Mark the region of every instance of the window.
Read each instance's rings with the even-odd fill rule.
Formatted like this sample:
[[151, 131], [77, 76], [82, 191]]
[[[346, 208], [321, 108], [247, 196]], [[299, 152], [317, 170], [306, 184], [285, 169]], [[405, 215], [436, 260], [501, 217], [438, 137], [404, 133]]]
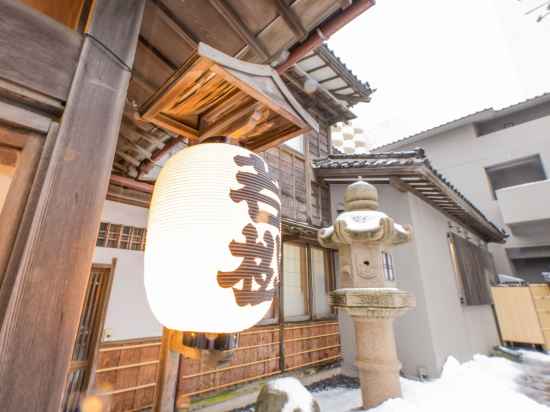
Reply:
[[306, 261], [306, 246], [303, 245], [285, 242], [283, 245], [283, 292], [284, 320], [294, 320], [307, 319], [309, 312], [308, 279]]
[[389, 282], [395, 282], [396, 280], [395, 272], [393, 262], [392, 256], [388, 253], [387, 252], [383, 252], [383, 267], [385, 280]]
[[328, 295], [332, 288], [330, 283], [331, 277], [330, 263], [327, 252], [323, 249], [316, 247], [310, 247], [311, 255], [312, 290], [313, 308], [313, 314], [315, 318], [320, 318], [332, 315], [332, 310], [329, 304]]
[[527, 183], [539, 181], [547, 179], [539, 154], [491, 166], [486, 168], [486, 172], [490, 182], [493, 194], [493, 198], [496, 199], [496, 190], [507, 187], [515, 186]]
[[468, 305], [486, 305], [491, 303], [489, 287], [489, 282], [494, 281], [495, 275], [495, 269], [492, 256], [487, 250], [453, 233], [449, 233], [449, 238], [452, 257], [458, 277], [461, 288], [461, 303]]
[[96, 247], [102, 247], [124, 249], [139, 251], [143, 251], [145, 247], [146, 229], [129, 226], [120, 225], [102, 222], [99, 231], [96, 243]]
[[320, 319], [332, 316], [334, 312], [329, 304], [329, 292], [334, 288], [331, 252], [322, 248], [299, 243], [285, 242], [283, 246], [283, 275], [282, 284], [284, 321], [297, 321], [311, 319]]
[[296, 137], [285, 142], [284, 145], [285, 145], [296, 151], [301, 154], [304, 154], [304, 142], [303, 135], [300, 135]]

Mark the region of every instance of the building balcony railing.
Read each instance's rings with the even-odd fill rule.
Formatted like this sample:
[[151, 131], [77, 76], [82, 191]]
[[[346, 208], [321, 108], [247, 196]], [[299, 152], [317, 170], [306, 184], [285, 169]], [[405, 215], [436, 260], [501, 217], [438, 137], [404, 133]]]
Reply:
[[550, 179], [504, 188], [497, 190], [496, 194], [505, 225], [512, 226], [525, 223], [550, 220]]

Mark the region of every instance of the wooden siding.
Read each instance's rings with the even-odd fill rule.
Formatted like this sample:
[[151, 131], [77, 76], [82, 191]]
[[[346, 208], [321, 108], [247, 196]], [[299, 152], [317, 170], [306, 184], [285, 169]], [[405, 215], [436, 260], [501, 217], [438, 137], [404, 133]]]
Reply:
[[306, 186], [305, 171], [306, 165], [304, 157], [281, 146], [281, 147], [269, 149], [261, 155], [268, 164], [272, 172], [279, 183], [281, 191], [282, 211], [282, 216], [288, 218], [302, 222], [307, 222]]
[[284, 352], [285, 370], [291, 370], [337, 359], [341, 356], [340, 340], [338, 322], [331, 321], [329, 322], [315, 322], [297, 325], [289, 324], [285, 325], [284, 332]]
[[208, 368], [199, 360], [194, 360], [186, 358], [181, 358], [178, 394], [192, 396], [270, 376], [281, 372], [279, 365], [280, 354], [279, 349], [279, 326], [253, 328], [240, 334], [239, 347], [235, 349], [233, 357], [228, 364], [215, 368]]
[[[281, 330], [279, 325], [252, 328], [240, 334], [239, 346], [229, 364], [214, 368], [206, 368], [199, 360], [183, 359], [180, 365], [180, 371], [178, 395], [194, 396], [226, 388], [251, 381], [264, 378], [284, 372], [325, 362], [338, 360], [341, 356], [338, 323], [334, 321], [325, 322], [309, 322], [298, 324], [289, 323], [282, 325], [282, 332], [284, 336], [284, 342], [281, 355], [279, 341]], [[281, 369], [281, 358], [284, 358], [284, 369]]]
[[[318, 321], [317, 322], [291, 323], [280, 325], [258, 326], [241, 333], [239, 346], [230, 362], [217, 368], [208, 368], [199, 361], [185, 358], [181, 359], [178, 383], [178, 396], [197, 396], [213, 392], [296, 369], [338, 360], [341, 355], [338, 323], [334, 321]], [[91, 392], [107, 398], [110, 412], [120, 412], [146, 409], [152, 406], [158, 379], [160, 351], [160, 338], [105, 343], [100, 349], [95, 374], [95, 383]], [[282, 357], [280, 351], [280, 334], [284, 333], [284, 340]], [[281, 358], [284, 358], [284, 369], [281, 369]]]
[[96, 366], [95, 385], [93, 392], [97, 392], [104, 397], [108, 397], [111, 412], [117, 412], [139, 410], [151, 407], [154, 401], [155, 388], [157, 383], [159, 367], [160, 343], [160, 338], [147, 339], [107, 343], [100, 348], [98, 361]]

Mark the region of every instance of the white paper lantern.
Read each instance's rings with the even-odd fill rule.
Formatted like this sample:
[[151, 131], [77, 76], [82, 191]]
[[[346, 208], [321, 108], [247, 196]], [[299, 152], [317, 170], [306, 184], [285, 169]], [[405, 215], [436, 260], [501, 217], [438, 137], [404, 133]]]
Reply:
[[269, 172], [267, 165], [261, 157], [241, 147], [222, 143], [206, 143], [184, 149], [169, 160], [161, 171], [156, 183], [149, 212], [148, 234], [145, 252], [145, 287], [150, 307], [160, 323], [169, 328], [182, 331], [216, 333], [233, 333], [249, 328], [262, 319], [272, 303], [279, 276], [280, 242], [280, 201], [278, 185]]

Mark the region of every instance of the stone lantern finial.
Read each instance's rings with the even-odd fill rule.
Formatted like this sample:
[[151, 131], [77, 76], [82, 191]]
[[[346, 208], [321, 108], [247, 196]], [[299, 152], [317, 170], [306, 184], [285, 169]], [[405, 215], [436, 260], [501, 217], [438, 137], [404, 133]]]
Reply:
[[367, 182], [363, 181], [360, 176], [358, 181], [350, 185], [346, 190], [344, 196], [344, 207], [346, 211], [363, 210], [378, 210], [378, 194], [375, 187]]
[[393, 319], [401, 315], [416, 304], [414, 298], [410, 293], [393, 288], [385, 288], [383, 255], [390, 247], [409, 241], [412, 237], [412, 229], [408, 226], [399, 224], [379, 209], [377, 188], [361, 179], [346, 188], [344, 196], [345, 211], [337, 216], [333, 226], [321, 229], [318, 234], [319, 242], [325, 247], [339, 249], [340, 269], [339, 277], [341, 288], [331, 292], [330, 301], [333, 306], [344, 310], [351, 315], [354, 324], [357, 349], [357, 365], [359, 370], [364, 408], [371, 408], [390, 398], [397, 397], [401, 394], [399, 379], [400, 364], [397, 357], [393, 327]]

